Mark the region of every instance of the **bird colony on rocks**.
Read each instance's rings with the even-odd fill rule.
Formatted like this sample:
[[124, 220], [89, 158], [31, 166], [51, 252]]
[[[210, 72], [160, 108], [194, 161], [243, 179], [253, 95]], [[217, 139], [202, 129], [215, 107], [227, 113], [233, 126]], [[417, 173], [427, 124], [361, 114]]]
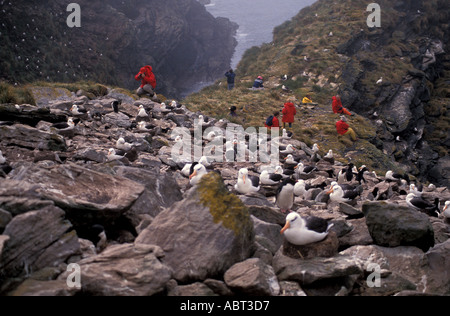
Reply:
[[[248, 146], [251, 135], [229, 140], [205, 130], [214, 126], [226, 136], [225, 129], [237, 125], [192, 112], [175, 101], [167, 105], [145, 99], [135, 100], [118, 93], [94, 99], [73, 95], [70, 99], [38, 102], [39, 106], [6, 104], [0, 105], [0, 293], [4, 295], [218, 295], [300, 296], [309, 295], [444, 295], [450, 293], [449, 189], [415, 183], [405, 174], [376, 175], [364, 166], [356, 166], [350, 161], [341, 163], [330, 149], [322, 149], [318, 143], [311, 148], [289, 136], [259, 138], [259, 144], [277, 145], [281, 154], [276, 163], [248, 162], [256, 155]], [[225, 162], [214, 162], [205, 154], [195, 162], [194, 155], [174, 160], [171, 150], [186, 137], [195, 135], [195, 122], [202, 125], [203, 138], [193, 140], [203, 148], [219, 140], [224, 144]], [[81, 279], [79, 286], [70, 286], [73, 275], [72, 264], [79, 268]], [[243, 152], [246, 158], [241, 163], [233, 160]], [[178, 126], [185, 134], [173, 134]]]

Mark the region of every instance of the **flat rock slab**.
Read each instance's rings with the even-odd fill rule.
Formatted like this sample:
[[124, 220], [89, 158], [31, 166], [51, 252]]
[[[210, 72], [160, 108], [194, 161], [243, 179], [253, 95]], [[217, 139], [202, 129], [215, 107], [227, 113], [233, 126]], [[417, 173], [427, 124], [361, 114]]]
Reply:
[[38, 186], [37, 191], [46, 199], [54, 201], [55, 204], [66, 210], [72, 210], [83, 211], [87, 210], [99, 212], [110, 217], [115, 217], [120, 215], [131, 207], [131, 206], [139, 197], [145, 189], [143, 185], [125, 178], [98, 172], [81, 167], [74, 164], [67, 164], [45, 168], [37, 166], [32, 166], [20, 173], [22, 179]]

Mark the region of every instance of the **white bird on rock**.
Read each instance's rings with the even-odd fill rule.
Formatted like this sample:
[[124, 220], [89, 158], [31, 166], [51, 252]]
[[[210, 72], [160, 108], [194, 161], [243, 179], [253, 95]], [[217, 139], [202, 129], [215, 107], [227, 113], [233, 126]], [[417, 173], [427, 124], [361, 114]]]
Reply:
[[207, 172], [206, 168], [203, 164], [199, 163], [193, 168], [193, 173], [189, 176], [190, 182], [191, 185], [194, 186], [198, 184], [203, 176], [207, 174]]
[[289, 144], [285, 149], [281, 150], [280, 149], [280, 153], [285, 154], [290, 154], [294, 153], [294, 149], [293, 145]]
[[328, 153], [323, 157], [323, 161], [324, 160], [332, 164], [334, 164], [335, 161], [333, 151], [330, 149]]
[[3, 156], [2, 151], [0, 151], [0, 164], [6, 164], [6, 158]]
[[307, 192], [305, 181], [300, 179], [301, 180], [298, 180], [294, 187], [294, 192], [295, 196], [299, 196], [300, 197], [305, 198], [305, 196]]
[[56, 128], [62, 131], [65, 131], [74, 129], [75, 125], [75, 124], [72, 118], [68, 118], [67, 122], [62, 122], [53, 124], [52, 127]]
[[118, 139], [116, 143], [116, 148], [119, 149], [126, 151], [130, 151], [132, 147], [132, 144], [126, 142], [124, 138], [123, 139], [122, 137]]
[[427, 214], [427, 215], [435, 217], [439, 215], [439, 198], [435, 198], [435, 204], [433, 204], [425, 200], [421, 197], [417, 196], [413, 193], [409, 193], [406, 198], [406, 203], [411, 207], [416, 210], [420, 211]]
[[235, 190], [240, 193], [242, 194], [246, 194], [259, 191], [260, 188], [259, 183], [259, 177], [255, 176], [249, 176], [248, 173], [248, 169], [246, 168], [241, 168], [238, 174], [238, 180], [236, 185], [235, 186]]
[[108, 152], [107, 159], [109, 161], [113, 161], [120, 160], [126, 157], [124, 156], [117, 155], [115, 149], [111, 148], [110, 148]]
[[379, 77], [381, 78], [376, 82], [377, 85], [382, 83], [383, 81], [383, 77]]
[[336, 184], [331, 187], [331, 189], [326, 193], [331, 195], [330, 196], [330, 200], [332, 201], [341, 202], [349, 202], [355, 199], [359, 194], [356, 190], [354, 190], [344, 191], [340, 185]]
[[70, 112], [73, 114], [71, 115], [78, 116], [87, 114], [87, 111], [85, 109], [81, 109], [76, 105], [75, 104], [71, 106]]
[[286, 218], [286, 223], [280, 233], [283, 234], [287, 241], [292, 244], [301, 246], [321, 241], [327, 237], [329, 230], [333, 225], [328, 223], [325, 219], [313, 216], [303, 219], [297, 212], [293, 212], [288, 214]]
[[450, 201], [446, 201], [442, 213], [443, 214], [445, 218], [450, 219]]
[[143, 105], [139, 105], [139, 111], [137, 116], [140, 118], [148, 118], [148, 115]]
[[266, 185], [274, 185], [279, 184], [279, 183], [283, 178], [284, 177], [280, 174], [272, 173], [272, 174], [267, 171], [269, 170], [263, 170], [260, 176], [260, 180], [261, 184]]

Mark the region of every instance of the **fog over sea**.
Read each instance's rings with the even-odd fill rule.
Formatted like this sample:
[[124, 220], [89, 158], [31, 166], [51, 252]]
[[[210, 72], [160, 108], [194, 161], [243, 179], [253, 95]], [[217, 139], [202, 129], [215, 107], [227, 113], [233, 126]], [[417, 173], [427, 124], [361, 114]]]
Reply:
[[317, 0], [211, 0], [210, 4], [205, 5], [206, 9], [215, 17], [224, 17], [228, 18], [239, 25], [236, 38], [238, 42], [235, 53], [231, 62], [232, 68], [236, 68], [245, 51], [249, 48], [271, 42], [273, 38], [273, 29], [294, 17], [301, 9], [314, 3]]

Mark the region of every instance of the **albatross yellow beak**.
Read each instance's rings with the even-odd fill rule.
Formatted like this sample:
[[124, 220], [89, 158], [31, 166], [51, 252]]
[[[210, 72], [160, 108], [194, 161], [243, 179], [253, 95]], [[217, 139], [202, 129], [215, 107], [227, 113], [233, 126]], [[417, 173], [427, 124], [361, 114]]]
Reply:
[[287, 221], [284, 227], [281, 229], [280, 234], [283, 234], [286, 230], [290, 228], [290, 223], [291, 222]]
[[244, 174], [243, 179], [244, 185], [246, 181], [246, 176]]
[[189, 179], [191, 179], [196, 176], [197, 176], [197, 172], [195, 169], [194, 172], [190, 175]]
[[330, 194], [334, 192], [334, 189], [332, 188], [325, 194]]

